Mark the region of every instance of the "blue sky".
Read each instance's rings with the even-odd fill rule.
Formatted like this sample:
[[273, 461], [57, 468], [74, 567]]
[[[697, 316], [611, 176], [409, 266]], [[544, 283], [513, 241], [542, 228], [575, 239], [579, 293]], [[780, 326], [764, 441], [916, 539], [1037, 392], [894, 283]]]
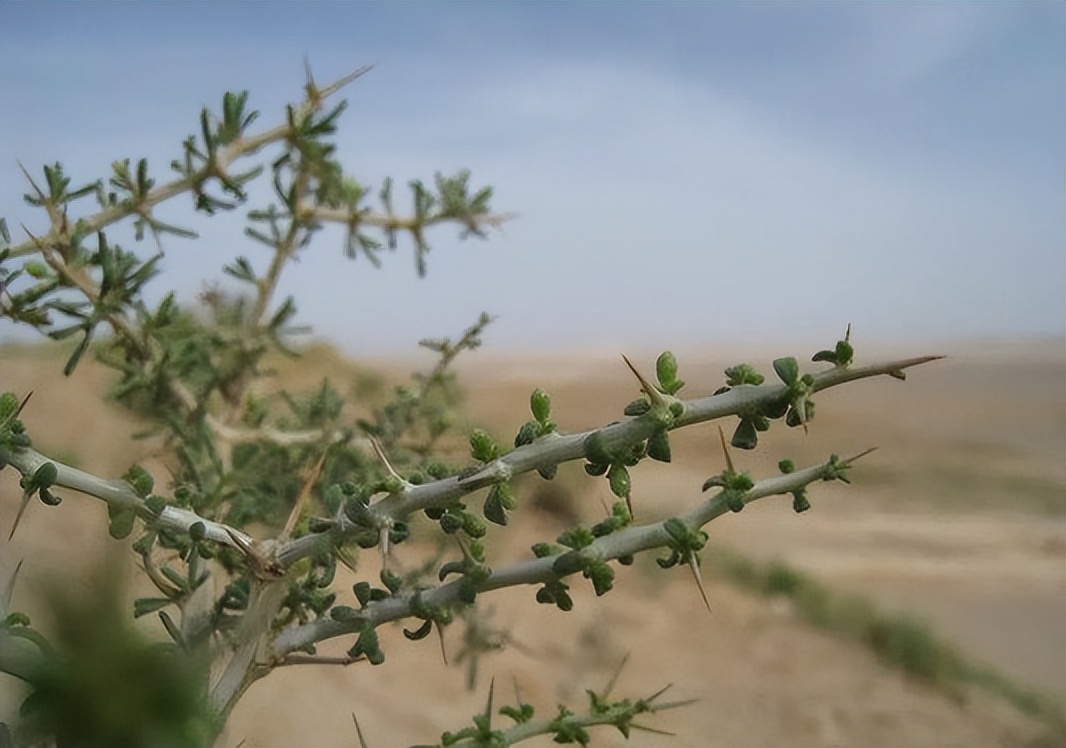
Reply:
[[[487, 241], [460, 241], [450, 228], [433, 234], [428, 277], [419, 280], [405, 245], [379, 269], [343, 258], [340, 233], [325, 232], [291, 268], [281, 292], [297, 295], [301, 321], [354, 353], [412, 351], [419, 337], [456, 335], [484, 310], [499, 317], [485, 341], [498, 350], [715, 346], [740, 340], [832, 342], [851, 321], [860, 340], [885, 342], [1063, 336], [1066, 323], [1066, 86], [1063, 3], [144, 3], [15, 3], [0, 3], [0, 211], [16, 234], [44, 224], [20, 198], [26, 188], [15, 159], [38, 175], [42, 164], [60, 160], [78, 183], [107, 175], [113, 159], [145, 157], [160, 181], [205, 104], [216, 111], [224, 91], [248, 89], [264, 128], [280, 122], [284, 105], [299, 98], [306, 54], [321, 84], [369, 63], [376, 68], [346, 90], [350, 105], [337, 138], [342, 161], [353, 177], [376, 186], [389, 174], [399, 183], [469, 167], [476, 183], [494, 185], [496, 209], [520, 216]], [[190, 215], [186, 199], [159, 214], [198, 229], [199, 242], [171, 239], [155, 297], [171, 287], [190, 300], [238, 253], [263, 267], [266, 253], [243, 238], [241, 214], [206, 220]]]

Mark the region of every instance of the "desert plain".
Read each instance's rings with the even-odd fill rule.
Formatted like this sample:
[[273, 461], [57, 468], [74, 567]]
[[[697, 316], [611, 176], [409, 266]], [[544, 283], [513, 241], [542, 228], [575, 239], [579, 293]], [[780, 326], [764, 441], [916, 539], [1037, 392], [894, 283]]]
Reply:
[[[669, 698], [697, 702], [641, 721], [673, 735], [635, 731], [629, 744], [611, 727], [593, 730], [593, 746], [1042, 746], [1062, 739], [1062, 732], [985, 689], [950, 693], [884, 663], [867, 648], [817, 629], [802, 620], [786, 598], [762, 597], [706, 572], [709, 614], [685, 568], [664, 571], [640, 561], [618, 571], [614, 591], [597, 599], [585, 580], [573, 580], [574, 611], [534, 604], [534, 588], [510, 589], [482, 596], [501, 649], [478, 659], [473, 689], [459, 626], [445, 634], [446, 666], [436, 637], [408, 643], [397, 625], [381, 629], [384, 665], [284, 667], [253, 686], [238, 707], [223, 738], [226, 746], [357, 746], [353, 712], [370, 747], [435, 742], [483, 710], [492, 679], [498, 705], [513, 700], [516, 689], [543, 716], [553, 716], [559, 703], [579, 711], [586, 703], [585, 690], [602, 688], [626, 657], [614, 694], [641, 698], [671, 683]], [[706, 554], [741, 553], [760, 563], [779, 559], [841, 593], [863, 595], [881, 610], [914, 617], [965, 653], [1021, 686], [1062, 702], [1066, 691], [1066, 352], [1062, 340], [857, 346], [857, 361], [940, 353], [947, 358], [909, 370], [906, 383], [882, 376], [819, 393], [808, 434], [776, 422], [753, 452], [731, 450], [737, 466], [757, 478], [773, 475], [782, 456], [802, 466], [878, 447], [852, 470], [852, 484], [815, 484], [810, 491], [811, 510], [795, 515], [787, 497], [771, 497], [708, 524]], [[553, 419], [564, 432], [581, 431], [620, 419], [624, 405], [640, 393], [615, 350], [500, 353], [488, 347], [462, 356], [456, 367], [465, 394], [461, 422], [484, 426], [506, 443], [529, 416], [528, 393], [539, 386], [553, 397]], [[0, 347], [0, 389], [35, 393], [22, 417], [39, 450], [106, 477], [117, 477], [154, 447], [131, 437], [142, 425], [101, 397], [112, 374], [89, 360], [69, 379], [62, 376], [62, 358], [32, 346]], [[106, 538], [106, 510], [96, 499], [72, 494], [57, 508], [32, 503], [15, 537], [0, 548], [0, 581], [24, 560], [13, 607], [35, 611], [34, 589], [60, 572], [86, 584]], [[519, 481], [519, 505], [510, 525], [491, 534], [490, 565], [528, 558], [531, 543], [553, 539], [570, 521], [598, 522], [611, 499], [606, 483], [570, 464], [549, 484], [533, 474]], [[672, 464], [642, 462], [633, 472], [633, 503], [638, 519], [662, 519], [700, 500], [703, 480], [725, 467], [715, 422], [674, 432]], [[378, 372], [382, 393], [413, 371], [430, 369], [432, 356], [350, 361], [322, 345], [310, 348], [311, 373], [299, 374], [300, 361], [278, 363], [282, 382], [312, 386], [325, 376], [343, 393], [367, 392], [368, 372]], [[773, 376], [768, 362], [786, 353], [807, 361], [813, 351], [710, 347], [677, 351], [685, 397], [708, 395], [723, 383], [723, 368], [744, 361]], [[0, 536], [6, 539], [20, 499], [17, 475], [0, 472]], [[0, 720], [11, 720], [20, 693], [17, 681], [0, 675]], [[657, 351], [625, 351], [636, 364], [651, 372]], [[364, 553], [358, 576], [376, 579], [379, 560]]]

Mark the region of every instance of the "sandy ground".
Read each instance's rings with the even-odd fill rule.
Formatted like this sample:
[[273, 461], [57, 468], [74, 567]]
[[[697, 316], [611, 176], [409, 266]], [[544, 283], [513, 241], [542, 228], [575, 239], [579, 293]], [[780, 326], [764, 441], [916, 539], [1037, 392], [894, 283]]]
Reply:
[[[768, 499], [710, 525], [708, 553], [722, 543], [762, 558], [779, 557], [842, 589], [865, 593], [887, 609], [915, 613], [976, 657], [991, 663], [1025, 683], [1060, 695], [1066, 693], [1066, 464], [1066, 369], [1060, 343], [941, 347], [905, 353], [947, 353], [951, 358], [913, 370], [905, 384], [883, 377], [820, 394], [810, 434], [775, 424], [755, 453], [733, 453], [738, 466], [758, 476], [776, 473], [776, 461], [786, 455], [803, 464], [879, 446], [854, 472], [854, 486], [818, 485], [811, 491], [812, 510], [797, 517], [784, 500]], [[515, 687], [547, 717], [559, 701], [580, 709], [586, 687], [601, 688], [626, 653], [631, 656], [615, 691], [640, 697], [672, 682], [671, 699], [699, 699], [698, 704], [645, 720], [677, 737], [634, 732], [634, 744], [649, 746], [1008, 746], [1029, 743], [1040, 727], [1001, 702], [979, 694], [954, 700], [879, 664], [872, 654], [799, 624], [783, 601], [758, 599], [709, 578], [710, 617], [684, 572], [655, 573], [641, 563], [619, 572], [615, 591], [599, 600], [580, 582], [574, 584], [576, 609], [569, 615], [532, 603], [532, 588], [495, 593], [486, 602], [513, 645], [481, 661], [477, 689], [465, 690], [465, 662], [445, 668], [435, 639], [408, 644], [396, 626], [383, 629], [384, 666], [286, 668], [253, 686], [231, 721], [226, 744], [355, 746], [351, 715], [355, 711], [371, 746], [437, 741], [442, 730], [460, 728], [483, 707], [490, 676], [497, 680], [497, 703], [512, 698]], [[509, 440], [528, 415], [527, 394], [538, 385], [553, 395], [553, 417], [563, 431], [581, 430], [620, 418], [622, 406], [638, 393], [616, 353], [589, 351], [528, 359], [478, 350], [461, 364], [469, 418]], [[107, 374], [90, 364], [64, 382], [55, 360], [0, 357], [0, 384], [6, 389], [36, 391], [25, 417], [38, 445], [95, 472], [116, 476], [149, 447], [129, 440], [130, 422], [89, 394], [100, 391]], [[14, 540], [0, 551], [0, 579], [25, 557], [22, 600], [28, 601], [35, 582], [95, 547], [105, 513], [98, 503], [72, 496], [55, 510], [34, 504]], [[634, 471], [634, 500], [639, 517], [659, 518], [699, 499], [702, 480], [724, 467], [714, 425], [706, 424], [673, 435], [673, 465], [643, 464]], [[558, 517], [522, 509], [494, 546], [496, 563], [525, 557], [532, 542], [554, 536], [562, 526]], [[753, 351], [729, 360], [698, 352], [679, 352], [687, 396], [709, 394], [722, 382], [722, 368], [745, 359], [769, 372], [769, 357]], [[585, 519], [599, 519], [608, 488], [573, 466], [555, 479]], [[7, 470], [0, 477], [0, 532], [5, 538], [18, 500], [17, 484]], [[318, 368], [343, 386], [352, 373], [341, 363]], [[593, 735], [596, 746], [623, 744], [620, 734], [602, 729]], [[446, 642], [453, 661], [463, 645], [457, 626]], [[543, 488], [534, 477], [522, 483], [520, 502]], [[655, 355], [629, 354], [650, 373]]]

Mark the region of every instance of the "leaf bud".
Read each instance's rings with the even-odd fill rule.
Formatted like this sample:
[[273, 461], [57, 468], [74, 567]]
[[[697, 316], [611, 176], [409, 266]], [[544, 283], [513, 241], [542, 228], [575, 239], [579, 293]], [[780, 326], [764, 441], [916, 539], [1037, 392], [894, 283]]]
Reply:
[[528, 421], [523, 424], [515, 438], [514, 443], [515, 448], [531, 444], [535, 439], [537, 435], [537, 423], [534, 421]]
[[340, 605], [332, 608], [329, 612], [331, 619], [340, 622], [350, 623], [360, 620], [363, 616], [359, 611], [349, 606]]
[[451, 512], [446, 512], [438, 519], [442, 530], [445, 534], [453, 534], [459, 531], [463, 526], [462, 518], [456, 514]]
[[206, 524], [202, 521], [198, 521], [189, 526], [189, 532], [190, 539], [194, 542], [202, 542], [206, 536]]
[[544, 542], [540, 542], [533, 545], [531, 549], [535, 557], [540, 558], [544, 558], [553, 555], [553, 551], [550, 544]]
[[475, 515], [465, 511], [462, 516], [463, 525], [463, 529], [466, 534], [472, 538], [483, 538], [487, 531], [487, 527], [483, 521]]
[[651, 405], [650, 401], [643, 397], [632, 401], [625, 406], [624, 414], [628, 416], [639, 416], [645, 414], [651, 409]]
[[761, 385], [765, 380], [764, 376], [758, 372], [749, 364], [743, 363], [726, 369], [725, 374], [727, 378], [727, 385], [733, 387], [744, 385]]
[[385, 587], [393, 594], [397, 593], [400, 589], [402, 585], [402, 579], [394, 572], [388, 569], [382, 569], [380, 573], [380, 578]]
[[537, 387], [532, 393], [530, 399], [530, 405], [532, 414], [537, 422], [543, 424], [549, 420], [551, 404], [549, 395], [541, 389]]
[[588, 475], [595, 477], [604, 475], [610, 467], [609, 463], [586, 463], [583, 468]]
[[602, 596], [612, 589], [615, 574], [611, 566], [605, 562], [600, 561], [589, 564], [584, 570], [583, 575], [591, 580], [597, 596]]
[[150, 473], [142, 466], [138, 464], [133, 464], [126, 472], [123, 477], [126, 482], [130, 484], [136, 494], [142, 499], [147, 497], [153, 489], [154, 485], [154, 480]]
[[669, 351], [664, 351], [658, 358], [656, 364], [656, 370], [658, 381], [663, 392], [671, 395], [675, 394], [684, 386], [684, 382], [677, 379], [677, 374], [678, 366], [677, 361], [673, 353]]
[[489, 462], [495, 459], [498, 454], [498, 449], [494, 442], [487, 432], [481, 429], [475, 429], [471, 432], [470, 439], [470, 444], [473, 458], [481, 462]]

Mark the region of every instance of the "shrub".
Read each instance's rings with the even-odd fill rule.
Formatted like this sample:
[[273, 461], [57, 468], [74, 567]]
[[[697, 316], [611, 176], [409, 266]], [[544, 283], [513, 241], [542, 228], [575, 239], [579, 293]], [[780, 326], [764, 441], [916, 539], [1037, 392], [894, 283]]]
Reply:
[[[41, 184], [28, 174], [28, 201], [47, 215], [47, 229], [13, 244], [6, 222], [0, 222], [0, 301], [4, 318], [74, 344], [64, 370], [70, 374], [89, 350], [116, 374], [110, 396], [150, 421], [165, 445], [172, 480], [164, 487], [136, 463], [118, 480], [87, 474], [33, 448], [28, 392], [0, 396], [0, 464], [21, 474], [22, 510], [33, 500], [54, 506], [70, 491], [106, 502], [111, 537], [129, 542], [157, 593], [134, 601], [132, 616], [155, 616], [165, 643], [146, 644], [128, 631], [126, 617], [107, 613], [96, 624], [84, 607], [68, 609], [55, 646], [4, 598], [0, 669], [31, 684], [18, 736], [68, 743], [75, 728], [79, 745], [209, 744], [249, 685], [283, 665], [304, 661], [380, 664], [386, 657], [376, 633], [382, 623], [406, 619], [408, 639], [420, 639], [459, 620], [475, 626], [482, 596], [515, 585], [535, 585], [535, 602], [571, 609], [570, 586], [587, 578], [598, 596], [613, 589], [615, 564], [630, 564], [637, 553], [657, 552], [660, 567], [686, 566], [703, 595], [700, 560], [709, 521], [769, 495], [790, 495], [795, 512], [807, 511], [810, 483], [846, 479], [854, 458], [837, 457], [801, 469], [782, 459], [779, 474], [758, 479], [735, 468], [723, 436], [727, 469], [709, 478], [685, 512], [660, 522], [642, 521], [631, 491], [630, 470], [645, 459], [671, 462], [670, 432], [697, 423], [736, 416], [731, 447], [750, 450], [774, 420], [805, 429], [814, 415], [813, 395], [824, 389], [884, 373], [902, 379], [904, 370], [934, 356], [855, 366], [850, 335], [813, 357], [816, 369], [805, 374], [794, 357], [777, 358], [769, 379], [744, 363], [727, 369], [725, 385], [709, 395], [689, 397], [674, 354], [660, 354], [650, 377], [625, 358], [642, 396], [620, 407], [622, 420], [577, 434], [558, 431], [549, 394], [538, 388], [529, 395], [530, 417], [507, 445], [479, 429], [456, 435], [454, 358], [479, 346], [490, 317], [483, 315], [457, 338], [422, 341], [439, 362], [357, 420], [347, 416], [344, 396], [326, 380], [309, 392], [273, 391], [263, 385], [264, 357], [277, 351], [289, 356], [296, 300], [276, 296], [281, 273], [327, 223], [345, 227], [344, 253], [376, 264], [406, 236], [412, 244], [419, 274], [425, 273], [430, 233], [448, 225], [479, 238], [509, 218], [491, 208], [492, 188], [475, 186], [468, 171], [409, 183], [410, 210], [401, 215], [391, 179], [375, 191], [344, 171], [331, 140], [345, 104], [329, 104], [339, 90], [366, 70], [320, 88], [309, 74], [302, 104], [287, 107], [280, 125], [256, 132], [246, 92], [225, 94], [219, 115], [205, 110], [170, 167], [177, 175], [164, 183], [145, 161], [115, 160], [110, 177], [75, 187], [59, 163], [44, 167]], [[156, 217], [158, 205], [188, 196], [204, 216], [244, 207], [255, 180], [269, 181], [274, 200], [247, 212], [246, 236], [270, 250], [266, 264], [238, 255], [222, 268], [244, 291], [209, 290], [200, 309], [179, 303], [173, 292], [151, 305], [143, 293], [163, 269], [162, 238], [196, 234]], [[551, 481], [560, 463], [581, 459], [589, 476], [605, 479], [616, 501], [601, 523], [572, 527], [533, 546], [528, 561], [500, 568], [492, 564], [484, 542], [520, 512], [513, 478], [531, 471]], [[528, 703], [502, 707], [512, 727], [493, 727], [491, 706], [468, 727], [442, 736], [445, 745], [507, 745], [540, 733], [585, 745], [592, 725], [611, 724], [627, 735], [638, 715], [667, 708], [659, 693], [634, 701], [591, 692], [588, 709], [539, 719]], [[447, 555], [416, 572], [402, 576], [389, 561], [417, 534], [443, 537]], [[338, 563], [359, 572], [358, 550], [378, 549], [385, 570], [345, 591], [335, 582]], [[136, 692], [143, 707], [110, 722], [97, 696], [119, 686]], [[131, 226], [137, 242], [151, 236], [158, 250], [147, 255], [119, 247], [107, 235], [117, 225]], [[318, 657], [316, 645], [339, 637], [351, 643], [345, 658]], [[783, 571], [767, 581], [770, 588], [791, 592], [801, 581]], [[161, 669], [175, 672], [167, 688], [150, 688]], [[83, 678], [102, 657], [115, 667]], [[455, 439], [465, 442], [470, 456], [455, 458]], [[270, 539], [254, 539], [252, 528], [270, 528]]]

